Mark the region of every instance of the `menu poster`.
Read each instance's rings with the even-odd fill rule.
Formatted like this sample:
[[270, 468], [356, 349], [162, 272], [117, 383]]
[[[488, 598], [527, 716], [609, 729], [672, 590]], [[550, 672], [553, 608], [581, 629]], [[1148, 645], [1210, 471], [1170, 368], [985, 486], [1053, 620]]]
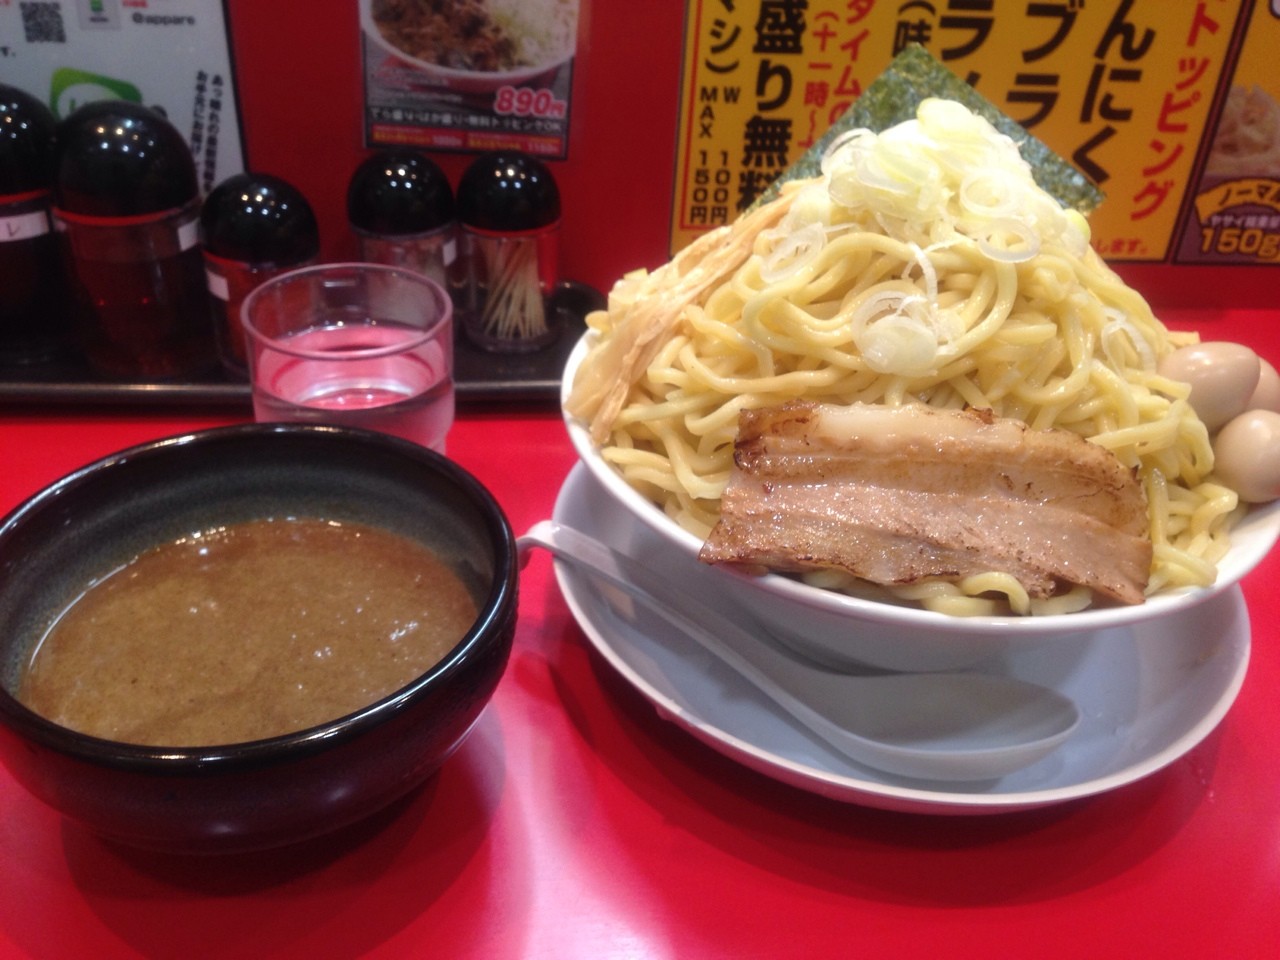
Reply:
[[365, 90], [366, 142], [368, 146], [404, 145], [424, 149], [461, 152], [514, 150], [550, 159], [567, 157], [573, 59], [576, 52], [579, 0], [458, 0], [454, 3], [425, 0], [359, 0]]
[[1213, 128], [1203, 172], [1194, 193], [1191, 212], [1178, 253], [1178, 262], [1204, 263], [1280, 264], [1280, 76], [1274, 62], [1280, 46], [1280, 0], [1255, 5], [1236, 63], [1224, 104]]
[[0, 0], [0, 81], [45, 101], [59, 119], [85, 103], [106, 99], [127, 100], [158, 108], [187, 140], [195, 159], [201, 191], [206, 193], [227, 177], [244, 170], [245, 162], [224, 4], [199, 0]]
[[[1085, 174], [1107, 197], [1090, 217], [1095, 247], [1112, 260], [1163, 261], [1173, 250], [1207, 126], [1220, 90], [1230, 76], [1232, 52], [1253, 5], [1252, 0], [1120, 0], [1103, 3], [1064, 0], [688, 0], [677, 168], [671, 235], [673, 253], [702, 232], [733, 219], [780, 173], [814, 143], [908, 43], [920, 43], [940, 62]], [[1276, 49], [1273, 37], [1257, 43], [1259, 52]]]

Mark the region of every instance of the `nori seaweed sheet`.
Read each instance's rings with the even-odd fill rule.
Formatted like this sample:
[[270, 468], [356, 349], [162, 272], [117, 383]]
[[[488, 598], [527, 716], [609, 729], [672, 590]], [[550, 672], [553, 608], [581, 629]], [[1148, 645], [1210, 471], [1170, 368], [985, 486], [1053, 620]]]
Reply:
[[817, 142], [774, 181], [754, 203], [761, 204], [776, 197], [780, 186], [789, 180], [819, 176], [821, 159], [831, 141], [847, 131], [862, 128], [879, 131], [915, 117], [919, 103], [930, 96], [959, 101], [1012, 139], [1031, 168], [1036, 182], [1063, 205], [1087, 214], [1102, 202], [1104, 194], [1066, 161], [939, 62], [920, 44], [912, 44], [903, 49], [876, 80], [869, 84], [857, 100]]

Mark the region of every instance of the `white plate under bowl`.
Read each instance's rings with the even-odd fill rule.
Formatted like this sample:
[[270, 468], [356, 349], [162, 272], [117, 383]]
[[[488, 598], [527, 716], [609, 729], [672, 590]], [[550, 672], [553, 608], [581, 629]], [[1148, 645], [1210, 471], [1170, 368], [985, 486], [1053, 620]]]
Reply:
[[[1077, 633], [1059, 642], [1011, 652], [984, 665], [984, 670], [1003, 672], [1056, 689], [1076, 700], [1084, 720], [1062, 748], [1035, 764], [998, 780], [961, 784], [912, 781], [864, 767], [835, 752], [783, 714], [750, 685], [693, 644], [679, 641], [658, 617], [558, 562], [555, 574], [567, 604], [593, 647], [666, 718], [723, 754], [780, 782], [839, 800], [882, 809], [939, 814], [987, 814], [1046, 806], [1109, 791], [1152, 774], [1190, 751], [1218, 725], [1234, 701], [1246, 673], [1250, 643], [1248, 615], [1240, 588], [1232, 587], [1169, 618]], [[553, 517], [636, 557], [652, 557], [668, 549], [654, 533], [623, 510], [582, 465], [574, 466], [557, 499]], [[703, 598], [713, 605], [734, 603], [721, 591], [708, 587]]]
[[[753, 576], [723, 567], [700, 566], [699, 585], [714, 585], [733, 595], [737, 604], [765, 623], [780, 640], [833, 667], [869, 666], [900, 671], [953, 669], [978, 664], [994, 656], [1060, 642], [1071, 636], [1136, 625], [1181, 614], [1231, 589], [1268, 554], [1280, 535], [1280, 501], [1254, 507], [1232, 533], [1232, 548], [1218, 565], [1218, 579], [1212, 586], [1169, 591], [1152, 596], [1139, 605], [1097, 607], [1066, 615], [1027, 617], [957, 617], [915, 607], [842, 594], [810, 586], [796, 579], [776, 574]], [[665, 543], [664, 562], [675, 555], [695, 559], [703, 542], [681, 527], [626, 482], [602, 456], [584, 424], [565, 413], [566, 426], [577, 455], [614, 502], [611, 509], [631, 514]], [[562, 381], [562, 409], [577, 369], [595, 335], [589, 330], [571, 352]]]

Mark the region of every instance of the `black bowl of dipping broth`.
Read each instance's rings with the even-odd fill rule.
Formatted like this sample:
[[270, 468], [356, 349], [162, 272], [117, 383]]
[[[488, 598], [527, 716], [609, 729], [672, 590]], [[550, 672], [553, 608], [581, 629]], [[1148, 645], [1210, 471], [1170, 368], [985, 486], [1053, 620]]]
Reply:
[[[516, 621], [518, 564], [511, 526], [490, 493], [468, 473], [438, 454], [397, 438], [351, 429], [304, 425], [253, 424], [208, 430], [137, 446], [79, 469], [32, 497], [0, 522], [0, 759], [33, 795], [105, 837], [137, 847], [184, 853], [249, 851], [306, 840], [361, 820], [423, 784], [463, 741], [491, 697], [508, 661]], [[151, 745], [100, 738], [52, 722], [20, 703], [16, 695], [38, 639], [88, 584], [154, 545], [226, 524], [280, 516], [313, 516], [388, 530], [426, 546], [457, 575], [479, 611], [468, 629], [434, 666], [373, 703], [294, 732], [209, 746]]]

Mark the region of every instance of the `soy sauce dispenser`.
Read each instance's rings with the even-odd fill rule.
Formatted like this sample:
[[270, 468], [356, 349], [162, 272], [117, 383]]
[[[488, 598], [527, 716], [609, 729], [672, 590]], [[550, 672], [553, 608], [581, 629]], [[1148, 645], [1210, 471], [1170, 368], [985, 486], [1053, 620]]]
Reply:
[[51, 111], [34, 97], [17, 88], [0, 84], [0, 279], [0, 365], [24, 365], [53, 359], [64, 345], [66, 321], [59, 253], [51, 219], [53, 161], [56, 121]]
[[207, 284], [210, 294], [217, 349], [224, 368], [235, 376], [247, 376], [246, 342], [240, 314], [243, 300], [252, 289], [279, 272], [315, 263], [320, 251], [319, 229], [313, 210], [304, 195], [290, 183], [278, 177], [257, 173], [240, 173], [227, 178], [210, 192], [203, 205], [200, 220]]
[[473, 161], [459, 181], [457, 197], [461, 247], [458, 262], [463, 279], [455, 300], [466, 337], [482, 349], [498, 352], [526, 352], [543, 348], [557, 339], [560, 331], [549, 302], [557, 281], [561, 206], [558, 189], [548, 167], [536, 159], [513, 151], [485, 154]]
[[60, 236], [72, 302], [72, 314], [77, 337], [92, 369], [112, 379], [181, 379], [216, 364], [203, 264], [198, 241], [199, 196], [195, 165], [185, 140], [161, 114], [142, 105], [121, 101], [95, 101], [79, 108], [57, 125], [53, 219]]
[[447, 274], [456, 257], [457, 249], [454, 197], [447, 179], [438, 165], [417, 151], [402, 150], [381, 150], [366, 158], [355, 170], [348, 184], [347, 201], [348, 220], [359, 247], [361, 260], [412, 269], [427, 276], [447, 289]]

